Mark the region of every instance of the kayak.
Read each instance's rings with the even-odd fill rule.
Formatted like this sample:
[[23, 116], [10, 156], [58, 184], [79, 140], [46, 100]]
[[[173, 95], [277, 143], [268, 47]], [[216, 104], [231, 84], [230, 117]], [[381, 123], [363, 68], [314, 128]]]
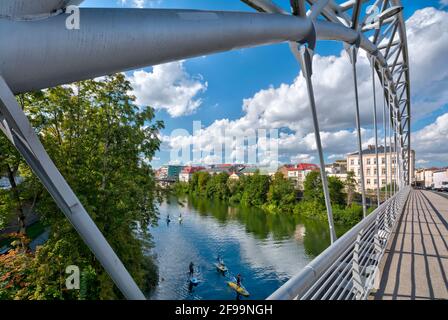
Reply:
[[217, 263], [215, 263], [216, 268], [220, 271], [223, 272], [224, 272], [228, 271], [227, 267], [224, 265]]
[[243, 296], [248, 297], [250, 295], [248, 291], [242, 286], [238, 286], [235, 282], [228, 281], [227, 284], [234, 290], [238, 293], [242, 295]]

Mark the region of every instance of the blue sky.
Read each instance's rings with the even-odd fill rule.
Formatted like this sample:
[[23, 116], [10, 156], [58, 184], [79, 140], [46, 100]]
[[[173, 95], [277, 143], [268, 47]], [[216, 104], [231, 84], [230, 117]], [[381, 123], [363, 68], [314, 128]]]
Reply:
[[[204, 128], [214, 127], [217, 121], [227, 119], [231, 123], [247, 116], [247, 110], [243, 110], [243, 99], [254, 101], [257, 93], [264, 92], [270, 88], [279, 89], [282, 85], [290, 85], [294, 83], [300, 70], [298, 64], [291, 54], [288, 45], [281, 44], [247, 49], [190, 59], [182, 63], [176, 70], [196, 94], [188, 96], [194, 102], [191, 106], [194, 110], [173, 116], [173, 112], [161, 105], [157, 109], [157, 118], [165, 121], [166, 128], [161, 134], [168, 137], [174, 129], [184, 128], [191, 133], [193, 128], [193, 121], [200, 120]], [[146, 7], [251, 11], [247, 6], [236, 0], [147, 0], [139, 3]], [[412, 123], [412, 130], [416, 135], [431, 131], [428, 126], [434, 125], [438, 118], [448, 113], [448, 105], [444, 95], [436, 102], [437, 106], [425, 109], [426, 97], [417, 97], [419, 108]], [[418, 166], [440, 165], [448, 165], [448, 150], [440, 155], [440, 150], [434, 150], [436, 156], [428, 156], [433, 150], [426, 149], [429, 137], [424, 142], [416, 141]], [[417, 10], [432, 6], [439, 12], [446, 11], [439, 1], [419, 1], [403, 0], [405, 20], [412, 17]], [[283, 162], [293, 162], [301, 160], [316, 162], [316, 158], [312, 148], [296, 150], [288, 147], [279, 160]], [[323, 41], [318, 43], [316, 52], [320, 56], [325, 57], [332, 56], [339, 57], [343, 48], [341, 43]], [[82, 6], [99, 7], [133, 7], [136, 1], [108, 0], [86, 0]], [[170, 161], [169, 149], [174, 143], [168, 139], [162, 150], [153, 162], [155, 168]], [[329, 134], [353, 130], [353, 126], [341, 121], [341, 126], [324, 128]], [[333, 150], [326, 152], [327, 161], [340, 157], [344, 152], [338, 153]], [[289, 0], [277, 0], [276, 3], [287, 9]], [[303, 131], [296, 128], [285, 126], [286, 133]], [[307, 139], [308, 131], [304, 130], [299, 138]], [[149, 75], [153, 72], [153, 67], [143, 69]], [[443, 77], [437, 80], [442, 83], [448, 79]], [[371, 127], [366, 123], [363, 127], [368, 131]], [[438, 125], [444, 130], [445, 121]], [[444, 48], [436, 48], [442, 53], [446, 52]], [[128, 76], [132, 78], [134, 73], [129, 71]], [[372, 137], [366, 132], [366, 140]], [[425, 145], [418, 150], [419, 143]], [[151, 101], [151, 97], [145, 97]]]

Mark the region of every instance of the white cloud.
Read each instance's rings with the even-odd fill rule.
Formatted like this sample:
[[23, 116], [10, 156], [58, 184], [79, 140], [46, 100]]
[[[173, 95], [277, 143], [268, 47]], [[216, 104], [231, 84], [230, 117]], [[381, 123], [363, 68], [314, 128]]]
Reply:
[[184, 115], [191, 114], [202, 105], [202, 100], [196, 96], [206, 91], [208, 84], [199, 76], [193, 77], [186, 72], [182, 61], [154, 66], [152, 72], [147, 72], [143, 70], [136, 71], [128, 78], [133, 88], [133, 93], [137, 98], [136, 104], [141, 105], [149, 105], [157, 109], [164, 109], [173, 117], [178, 117]]
[[416, 150], [417, 158], [427, 162], [431, 161], [448, 162], [448, 112], [443, 115], [438, 117], [435, 122], [414, 133], [412, 137], [412, 147]]
[[[329, 56], [323, 57], [316, 54], [313, 64], [313, 82], [320, 126], [324, 130], [333, 130], [354, 127], [354, 100], [353, 81], [350, 64], [344, 51], [339, 57]], [[283, 84], [276, 88], [271, 87], [260, 91], [250, 98], [244, 100], [243, 110], [247, 113], [246, 117], [253, 121], [257, 120], [261, 125], [277, 127], [287, 127], [302, 134], [309, 133], [312, 129], [311, 113], [309, 107], [305, 80], [300, 74], [291, 85]], [[370, 67], [367, 58], [361, 53], [358, 65], [358, 74], [361, 117], [363, 123], [371, 123], [372, 113], [370, 108], [372, 101], [371, 93], [372, 89], [370, 79]]]
[[[288, 133], [282, 133], [279, 138], [279, 156], [293, 160], [315, 160], [315, 142], [304, 78], [300, 74], [292, 83], [263, 89], [243, 101], [244, 116], [235, 120], [222, 119], [216, 121], [203, 130], [202, 146], [205, 148], [221, 140], [223, 129], [237, 136], [243, 134], [247, 130], [262, 128], [286, 128]], [[413, 120], [421, 119], [448, 102], [448, 68], [446, 64], [448, 53], [448, 13], [432, 8], [427, 8], [416, 12], [407, 22], [407, 28], [409, 52], [412, 96]], [[315, 56], [313, 64], [313, 81], [320, 124], [322, 141], [325, 152], [330, 155], [342, 155], [356, 150], [356, 133], [353, 129], [355, 121], [354, 114], [354, 104], [353, 81], [348, 57], [344, 51], [338, 56]], [[412, 142], [417, 152], [417, 159], [421, 158], [447, 160], [446, 140], [448, 123], [444, 117], [437, 119], [434, 127], [430, 127], [413, 134]], [[373, 101], [370, 63], [361, 50], [357, 65], [360, 102], [363, 143], [364, 147], [373, 142], [371, 127], [373, 116], [371, 107]], [[177, 142], [167, 137], [166, 142], [174, 147]], [[382, 110], [382, 99], [377, 89], [380, 110]], [[184, 142], [194, 138], [190, 136], [182, 138]], [[382, 122], [381, 111], [378, 119]]]
[[446, 64], [448, 53], [448, 13], [431, 7], [416, 11], [412, 17], [407, 21], [408, 46], [409, 52], [411, 81], [413, 117], [420, 118], [432, 112], [448, 102], [448, 68]]
[[295, 155], [290, 157], [290, 161], [292, 164], [301, 163], [311, 163], [315, 161], [315, 157], [308, 154], [297, 154]]

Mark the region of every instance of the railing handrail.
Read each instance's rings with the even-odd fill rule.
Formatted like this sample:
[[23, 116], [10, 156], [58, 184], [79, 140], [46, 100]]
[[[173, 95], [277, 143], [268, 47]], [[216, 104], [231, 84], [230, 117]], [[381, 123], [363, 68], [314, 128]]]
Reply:
[[[299, 273], [288, 281], [268, 298], [268, 300], [282, 300], [295, 299], [304, 295], [324, 274], [346, 251], [356, 240], [359, 234], [364, 230], [368, 229], [375, 222], [377, 217], [388, 209], [398, 198], [403, 196], [407, 199], [411, 187], [406, 187], [384, 202], [370, 214], [351, 229], [314, 259]], [[399, 210], [402, 211], [402, 206]]]

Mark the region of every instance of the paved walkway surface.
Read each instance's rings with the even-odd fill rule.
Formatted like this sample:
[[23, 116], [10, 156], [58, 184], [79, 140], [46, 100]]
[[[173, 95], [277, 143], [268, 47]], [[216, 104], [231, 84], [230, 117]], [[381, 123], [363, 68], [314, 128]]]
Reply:
[[383, 259], [382, 265], [380, 286], [374, 297], [376, 299], [448, 299], [448, 199], [430, 191], [412, 190], [404, 211], [392, 236], [391, 241]]

